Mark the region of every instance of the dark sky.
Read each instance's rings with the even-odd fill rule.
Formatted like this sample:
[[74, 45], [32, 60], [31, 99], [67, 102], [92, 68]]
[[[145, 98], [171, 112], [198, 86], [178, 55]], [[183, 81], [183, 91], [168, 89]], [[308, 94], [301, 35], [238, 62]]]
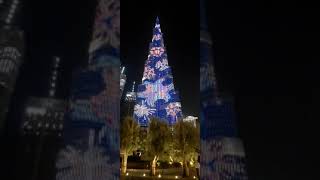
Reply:
[[188, 115], [199, 116], [199, 48], [198, 44], [199, 38], [199, 14], [197, 9], [190, 11], [198, 6], [198, 2], [191, 3], [175, 4], [168, 0], [162, 1], [137, 1], [125, 0], [121, 2], [121, 54], [123, 65], [126, 66], [127, 81], [126, 88], [131, 89], [133, 80], [137, 83], [141, 83], [144, 65], [147, 58], [153, 30], [155, 23], [156, 16], [159, 16], [161, 27], [168, 56], [168, 62], [172, 69], [175, 89], [179, 91], [182, 104], [182, 108], [184, 115]]
[[313, 8], [301, 8], [302, 6], [291, 1], [284, 3], [268, 1], [259, 1], [260, 3], [253, 1], [208, 1], [207, 7], [208, 11], [210, 28], [214, 42], [215, 65], [220, 90], [230, 92], [236, 99], [237, 118], [241, 137], [244, 141], [248, 160], [250, 179], [257, 180], [314, 179], [316, 164], [314, 147], [319, 145], [317, 138], [316, 123], [319, 119], [318, 111], [319, 93], [318, 64], [319, 58], [319, 29], [315, 22], [319, 14], [319, 9]]

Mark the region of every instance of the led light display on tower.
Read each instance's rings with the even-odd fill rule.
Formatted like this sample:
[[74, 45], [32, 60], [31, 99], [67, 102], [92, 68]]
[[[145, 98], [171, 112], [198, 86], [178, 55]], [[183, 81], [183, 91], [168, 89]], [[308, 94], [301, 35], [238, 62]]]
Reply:
[[58, 159], [56, 165], [57, 169], [56, 180], [117, 180], [120, 178], [119, 139], [119, 133], [120, 85], [120, 60], [119, 56], [120, 34], [120, 0], [99, 0], [97, 10], [92, 40], [89, 49], [89, 66], [85, 69], [76, 72], [73, 81], [70, 101], [64, 133], [66, 147], [59, 153]]
[[0, 31], [0, 135], [3, 131], [2, 130], [4, 126], [7, 115], [8, 110], [9, 112], [9, 107], [11, 99], [11, 96], [14, 90], [16, 82], [19, 72], [19, 70], [23, 62], [24, 52], [25, 47], [24, 46], [24, 32], [18, 29], [1, 28]]
[[201, 126], [200, 130], [201, 146], [201, 151], [200, 162], [201, 166], [200, 179], [207, 180], [215, 179], [224, 180], [247, 180], [248, 178], [246, 173], [244, 148], [241, 140], [238, 138], [235, 120], [235, 114], [233, 102], [231, 98], [223, 97], [219, 95], [213, 65], [212, 44], [211, 39], [206, 26], [204, 7], [204, 0], [200, 0], [200, 70], [200, 75], [201, 109], [200, 122]]
[[159, 20], [157, 17], [155, 26], [153, 30], [153, 36], [152, 41], [149, 46], [149, 53], [148, 58], [145, 63], [145, 66], [142, 80], [142, 84], [138, 86], [137, 91], [137, 102], [134, 108], [134, 116], [140, 125], [141, 126], [148, 126], [149, 121], [151, 117], [156, 117], [167, 122], [170, 126], [178, 120], [182, 118], [182, 113], [180, 101], [177, 93], [174, 89], [172, 73], [168, 63], [168, 59], [160, 26]]

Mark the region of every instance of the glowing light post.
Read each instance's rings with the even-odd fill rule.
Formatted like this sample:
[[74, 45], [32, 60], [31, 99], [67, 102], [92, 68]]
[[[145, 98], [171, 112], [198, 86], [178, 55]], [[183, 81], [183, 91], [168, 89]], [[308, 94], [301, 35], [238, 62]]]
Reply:
[[182, 113], [180, 101], [178, 94], [174, 89], [173, 80], [171, 69], [168, 64], [168, 59], [160, 26], [159, 19], [157, 17], [153, 31], [153, 35], [152, 40], [149, 46], [149, 53], [148, 57], [146, 61], [142, 80], [142, 84], [139, 85], [137, 89], [137, 99], [136, 104], [134, 110], [134, 116], [140, 125], [144, 127], [148, 126], [151, 117], [156, 117], [166, 122], [170, 125], [176, 124], [176, 121], [182, 118]]

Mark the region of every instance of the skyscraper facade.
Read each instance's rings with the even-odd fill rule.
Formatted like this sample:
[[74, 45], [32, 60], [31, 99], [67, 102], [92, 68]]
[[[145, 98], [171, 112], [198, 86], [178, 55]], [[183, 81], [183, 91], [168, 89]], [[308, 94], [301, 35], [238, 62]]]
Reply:
[[121, 115], [123, 119], [125, 117], [128, 116], [132, 117], [134, 113], [134, 108], [136, 101], [135, 83], [134, 81], [131, 89], [131, 91], [128, 91], [125, 96], [123, 102], [122, 100], [121, 109]]
[[60, 57], [54, 57], [52, 66], [53, 66], [49, 82], [48, 93], [48, 97], [31, 97], [24, 103], [22, 115], [22, 129], [21, 146], [19, 156], [19, 164], [21, 171], [18, 176], [21, 178], [37, 180], [44, 179], [51, 180], [55, 179], [55, 158], [59, 149], [62, 144], [62, 134], [64, 126], [64, 119], [67, 106], [67, 102], [63, 99], [57, 99], [56, 96], [57, 84], [56, 82], [59, 76], [58, 69], [59, 71]]
[[15, 85], [16, 80], [19, 73], [19, 68], [23, 62], [24, 46], [24, 34], [22, 30], [16, 25], [16, 15], [21, 3], [17, 0], [5, 1], [1, 1], [0, 4], [0, 66], [0, 135], [2, 132], [11, 98]]
[[64, 114], [65, 116], [67, 102], [60, 99], [48, 98], [30, 97], [25, 104], [22, 119], [22, 127], [21, 150], [19, 155], [21, 160], [18, 166], [23, 170], [19, 176], [21, 178], [37, 180], [44, 179], [53, 180], [55, 176], [55, 167], [54, 169], [56, 155], [62, 143], [62, 136], [64, 125]]
[[125, 67], [121, 67], [120, 80], [120, 98], [121, 98], [123, 93], [126, 82], [126, 78], [127, 80], [125, 72]]
[[212, 43], [206, 23], [206, 16], [204, 6], [204, 0], [200, 0], [200, 81], [201, 103], [201, 114], [200, 118], [201, 128], [201, 154], [200, 158], [201, 166], [200, 179], [207, 180], [215, 179], [224, 180], [248, 180], [245, 164], [245, 155], [242, 141], [238, 138], [238, 134], [236, 128], [233, 100], [229, 97], [224, 97], [218, 94], [218, 90], [213, 65]]
[[166, 51], [164, 44], [163, 35], [161, 31], [159, 19], [157, 17], [155, 26], [153, 30], [153, 36], [152, 41], [149, 46], [149, 54], [147, 59], [145, 63], [144, 71], [142, 80], [142, 84], [138, 86], [137, 91], [137, 97], [136, 104], [134, 108], [134, 116], [140, 125], [141, 126], [148, 126], [151, 117], [155, 117], [166, 122], [170, 125], [172, 125], [178, 120], [182, 118], [182, 113], [180, 100], [178, 94], [174, 88], [173, 79], [171, 69], [168, 63], [168, 59]]
[[120, 35], [120, 0], [99, 0], [98, 3], [92, 38], [89, 49], [89, 63], [88, 67], [75, 73], [72, 84], [70, 102], [66, 118], [66, 124], [64, 133], [65, 141], [65, 146], [59, 154], [56, 164], [57, 169], [56, 180], [92, 180], [116, 180], [120, 178], [119, 139], [119, 125], [120, 83], [119, 79], [120, 75], [120, 61], [119, 57]]

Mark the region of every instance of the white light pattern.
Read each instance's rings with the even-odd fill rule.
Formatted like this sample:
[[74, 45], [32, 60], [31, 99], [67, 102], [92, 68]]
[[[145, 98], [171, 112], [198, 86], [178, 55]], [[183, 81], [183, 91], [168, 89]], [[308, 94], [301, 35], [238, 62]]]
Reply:
[[154, 69], [148, 66], [146, 66], [144, 70], [143, 78], [142, 81], [144, 81], [146, 79], [153, 79], [155, 75], [155, 73]]
[[117, 168], [114, 164], [110, 164], [108, 155], [107, 157], [101, 148], [94, 146], [83, 152], [78, 150], [71, 146], [67, 146], [66, 150], [61, 151], [59, 155], [59, 159], [57, 162], [57, 166], [58, 172], [56, 176], [56, 180], [105, 180], [107, 179], [114, 180], [116, 179], [113, 173], [114, 171], [115, 173]]
[[150, 54], [156, 57], [160, 57], [164, 52], [164, 48], [162, 47], [152, 47], [150, 50]]
[[200, 77], [200, 90], [202, 91], [212, 87], [216, 84], [216, 82], [213, 66], [209, 65], [210, 64], [206, 64], [202, 66], [201, 65], [200, 72], [201, 76]]
[[26, 114], [29, 115], [40, 115], [42, 116], [46, 114], [47, 110], [46, 108], [29, 107], [26, 109]]
[[175, 119], [177, 119], [177, 116], [180, 111], [181, 113], [181, 104], [177, 102], [173, 103], [170, 103], [166, 108], [167, 115], [169, 115]]
[[157, 100], [162, 99], [166, 101], [167, 102], [171, 97], [169, 94], [170, 91], [174, 89], [174, 87], [172, 83], [168, 85], [167, 86], [163, 85], [164, 79], [162, 78], [153, 83], [146, 82], [146, 86], [145, 84], [146, 90], [142, 92], [137, 93], [139, 97], [145, 97], [146, 102], [148, 105], [153, 107], [154, 105]]
[[146, 117], [153, 114], [156, 110], [156, 109], [149, 108], [143, 104], [142, 105], [136, 104], [134, 108], [134, 111], [136, 115], [140, 118], [142, 117]]
[[[106, 44], [107, 44], [115, 48], [119, 48], [120, 44], [120, 11], [120, 4], [118, 0], [100, 0], [99, 3], [96, 16], [94, 28], [93, 38], [90, 45], [89, 51], [90, 53], [96, 50], [102, 46]], [[110, 24], [106, 22], [111, 21]]]
[[[230, 154], [226, 154], [225, 148], [226, 144], [225, 140], [213, 139], [209, 139], [211, 140], [201, 140], [201, 179], [207, 180], [216, 179], [223, 179], [230, 180], [235, 178], [236, 177], [240, 180], [247, 180], [247, 177], [242, 175], [239, 176], [239, 174], [243, 174], [245, 171], [244, 164], [235, 162], [229, 160], [225, 160], [224, 157], [227, 155], [232, 155]], [[233, 154], [240, 158], [245, 156], [238, 156], [237, 154]]]
[[169, 67], [168, 64], [168, 60], [166, 59], [161, 60], [163, 61], [158, 61], [156, 64], [156, 68], [160, 70], [161, 71], [162, 71], [168, 68]]

